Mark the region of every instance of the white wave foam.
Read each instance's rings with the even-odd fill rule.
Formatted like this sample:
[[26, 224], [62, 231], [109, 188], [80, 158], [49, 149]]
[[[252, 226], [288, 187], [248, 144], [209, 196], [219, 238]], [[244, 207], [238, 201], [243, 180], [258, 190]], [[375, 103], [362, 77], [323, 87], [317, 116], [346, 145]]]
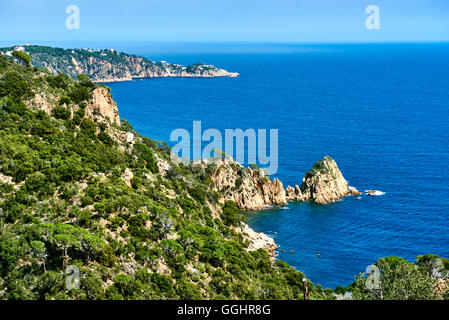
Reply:
[[377, 196], [381, 196], [386, 194], [386, 193], [379, 190], [365, 190], [365, 193], [369, 195]]

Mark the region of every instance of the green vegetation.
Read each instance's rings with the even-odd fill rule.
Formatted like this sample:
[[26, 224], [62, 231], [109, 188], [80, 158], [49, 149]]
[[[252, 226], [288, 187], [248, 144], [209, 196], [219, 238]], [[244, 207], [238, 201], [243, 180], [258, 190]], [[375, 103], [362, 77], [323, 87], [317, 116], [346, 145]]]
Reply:
[[[437, 277], [444, 279], [449, 275], [447, 267], [447, 259], [442, 259], [438, 256], [432, 255], [427, 255], [423, 256], [417, 256], [417, 263], [411, 263], [399, 257], [389, 257], [378, 259], [375, 265], [368, 274], [360, 274], [356, 277], [356, 281], [346, 289], [340, 287], [337, 291], [342, 294], [346, 291], [351, 291], [353, 299], [372, 300], [422, 300], [445, 299], [449, 298], [449, 287], [447, 284], [443, 285], [440, 292], [436, 289]], [[438, 275], [432, 274], [435, 270], [443, 273]]]
[[20, 63], [26, 66], [30, 66], [31, 64], [31, 58], [27, 53], [20, 51], [13, 51], [12, 54], [18, 61]]
[[[110, 49], [96, 50], [98, 49], [69, 49], [55, 48], [46, 46], [26, 45], [24, 47], [26, 52], [18, 51], [13, 47], [0, 48], [0, 52], [10, 52], [16, 58], [17, 62], [25, 66], [30, 66], [31, 64], [38, 69], [44, 70], [47, 69], [53, 74], [66, 74], [76, 81], [79, 74], [96, 81], [112, 79], [129, 79], [129, 76], [136, 77], [144, 77], [150, 75], [159, 75], [163, 74], [170, 75], [183, 75], [184, 73], [202, 75], [206, 72], [219, 70], [215, 67], [199, 63], [186, 67], [175, 64], [156, 62], [150, 60], [146, 58], [120, 52]], [[57, 81], [53, 85], [58, 86]]]
[[[248, 251], [249, 242], [240, 231], [239, 226], [244, 217], [234, 202], [218, 203], [219, 194], [212, 191], [210, 174], [214, 171], [213, 165], [206, 168], [171, 163], [170, 148], [164, 143], [141, 137], [125, 119], [120, 127], [99, 116], [86, 116], [93, 89], [99, 87], [83, 74], [76, 81], [64, 74], [52, 75], [48, 72], [12, 62], [0, 54], [0, 299], [302, 299], [304, 274], [279, 260], [272, 262], [266, 250]], [[380, 271], [380, 288], [367, 289], [365, 275], [361, 275], [349, 288], [337, 288], [336, 293], [351, 291], [355, 299], [422, 299], [449, 298], [449, 290], [434, 291], [435, 275], [445, 277], [449, 269], [449, 260], [432, 255], [419, 256], [415, 265], [396, 257], [380, 259], [376, 264]], [[310, 299], [334, 299], [334, 292], [308, 282]], [[67, 266], [77, 267], [81, 275], [79, 288], [67, 289]], [[47, 107], [43, 108], [33, 102], [36, 94], [46, 98]], [[128, 143], [124, 137], [129, 131], [135, 135], [134, 143]], [[56, 49], [44, 53], [55, 55], [65, 52]]]
[[197, 73], [202, 74], [206, 72], [211, 70], [215, 70], [215, 67], [203, 64], [204, 63], [196, 63], [192, 65], [191, 65], [186, 68], [186, 71], [189, 73]]
[[334, 174], [331, 170], [330, 172], [329, 169], [327, 165], [326, 166], [326, 162], [330, 162], [334, 160], [329, 156], [327, 154], [324, 158], [314, 163], [313, 167], [309, 170], [306, 174], [313, 176], [314, 176], [319, 173], [326, 174], [324, 173], [328, 173], [334, 178], [335, 178]]
[[[170, 149], [165, 144], [135, 135], [135, 143], [129, 144], [120, 135], [125, 132], [135, 132], [129, 124], [122, 120], [123, 126], [119, 128], [100, 117], [87, 117], [84, 111], [94, 88], [98, 86], [82, 75], [75, 81], [64, 75], [54, 75], [9, 62], [4, 56], [0, 56], [0, 211], [1, 215], [0, 244], [0, 299], [9, 299], [297, 299], [302, 297], [304, 275], [281, 261], [272, 263], [266, 250], [247, 251], [248, 242], [237, 229], [242, 217], [233, 201], [220, 206], [216, 193], [210, 191], [210, 169], [173, 164], [170, 160]], [[77, 266], [81, 275], [79, 288], [68, 290], [65, 285], [67, 275], [65, 271], [68, 266]], [[47, 97], [52, 110], [47, 113], [31, 102], [36, 93]], [[312, 298], [330, 297], [329, 292], [309, 284]], [[171, 167], [167, 172], [161, 171], [158, 164], [163, 160]]]
[[240, 211], [236, 205], [235, 202], [231, 201], [226, 201], [223, 208], [223, 214], [222, 218], [224, 223], [227, 225], [232, 225], [236, 226], [240, 224], [241, 221], [244, 221], [245, 217], [244, 215], [240, 213]]

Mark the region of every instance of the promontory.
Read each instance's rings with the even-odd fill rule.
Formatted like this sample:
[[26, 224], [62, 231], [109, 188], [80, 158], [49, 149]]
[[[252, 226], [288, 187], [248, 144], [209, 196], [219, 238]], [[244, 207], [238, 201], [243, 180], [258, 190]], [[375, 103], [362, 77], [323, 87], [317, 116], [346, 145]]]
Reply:
[[162, 61], [156, 62], [140, 56], [129, 54], [112, 49], [67, 49], [44, 46], [30, 45], [21, 45], [12, 47], [0, 48], [0, 52], [8, 56], [12, 56], [18, 52], [27, 53], [31, 58], [31, 64], [39, 69], [44, 69], [48, 70], [53, 74], [65, 73], [74, 79], [80, 74], [86, 74], [92, 81], [99, 82], [111, 82], [128, 81], [139, 78], [170, 77], [238, 77], [238, 73], [232, 72], [202, 63], [197, 63], [187, 66]]

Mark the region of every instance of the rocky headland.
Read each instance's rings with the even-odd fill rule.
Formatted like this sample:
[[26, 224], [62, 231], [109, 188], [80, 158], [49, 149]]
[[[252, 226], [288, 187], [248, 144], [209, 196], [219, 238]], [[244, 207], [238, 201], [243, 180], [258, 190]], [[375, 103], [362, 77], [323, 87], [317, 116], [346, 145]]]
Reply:
[[334, 160], [326, 155], [323, 159], [315, 163], [312, 169], [307, 172], [303, 178], [301, 186], [296, 185], [295, 187], [288, 186], [285, 190], [282, 183], [279, 179], [273, 179], [266, 175], [263, 170], [256, 168], [247, 168], [229, 158], [219, 159], [209, 159], [195, 162], [193, 165], [201, 165], [205, 167], [213, 163], [213, 169], [211, 174], [211, 178], [213, 182], [213, 188], [220, 196], [220, 203], [230, 200], [234, 201], [241, 210], [259, 210], [264, 209], [273, 205], [284, 205], [290, 202], [299, 202], [312, 201], [318, 204], [324, 204], [339, 200], [348, 195], [356, 195], [361, 194], [354, 188], [350, 188]]
[[[294, 188], [288, 186], [286, 190], [286, 196], [288, 201], [312, 201], [318, 204], [324, 204], [339, 200], [351, 193], [347, 182], [338, 167], [336, 162], [329, 156], [325, 156], [322, 160], [316, 162], [311, 170], [306, 173], [303, 179], [300, 188], [297, 184]], [[353, 194], [357, 191], [354, 189]]]
[[0, 48], [0, 52], [10, 57], [13, 52], [26, 52], [31, 58], [31, 64], [40, 69], [47, 69], [53, 74], [65, 73], [74, 79], [80, 74], [86, 74], [92, 81], [99, 82], [111, 82], [128, 81], [141, 78], [168, 77], [238, 77], [238, 73], [232, 72], [202, 63], [197, 63], [189, 66], [185, 66], [164, 61], [156, 62], [146, 58], [117, 51], [113, 49], [106, 49], [102, 50], [94, 49], [66, 49], [43, 46], [27, 45], [2, 48]]

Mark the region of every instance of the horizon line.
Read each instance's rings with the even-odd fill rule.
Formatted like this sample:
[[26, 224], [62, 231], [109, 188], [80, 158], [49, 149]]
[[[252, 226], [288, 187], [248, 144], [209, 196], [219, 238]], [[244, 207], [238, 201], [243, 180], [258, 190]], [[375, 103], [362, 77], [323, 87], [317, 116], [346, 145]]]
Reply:
[[50, 43], [55, 42], [75, 43], [79, 42], [100, 43], [109, 43], [113, 42], [120, 43], [179, 43], [205, 44], [207, 43], [214, 44], [290, 44], [313, 45], [354, 44], [412, 44], [449, 43], [449, 39], [435, 40], [384, 40], [362, 41], [342, 41], [338, 40], [332, 41], [318, 41], [282, 40], [79, 40], [81, 39], [75, 40], [4, 40], [0, 39], [0, 43], [9, 42], [15, 45], [41, 45], [38, 43]]

